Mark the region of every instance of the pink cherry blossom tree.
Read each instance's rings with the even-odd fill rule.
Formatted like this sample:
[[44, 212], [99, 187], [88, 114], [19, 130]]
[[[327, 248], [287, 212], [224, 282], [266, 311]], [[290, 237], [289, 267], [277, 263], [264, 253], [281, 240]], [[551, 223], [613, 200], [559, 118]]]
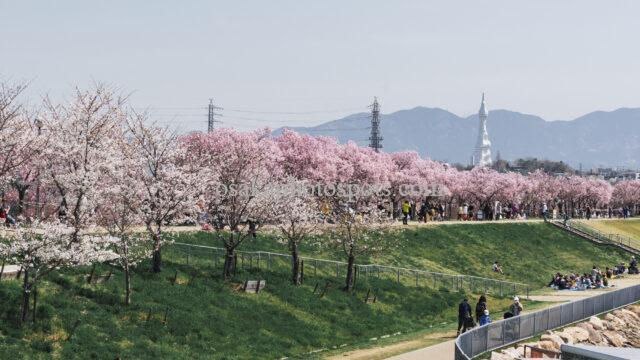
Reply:
[[631, 209], [637, 204], [640, 204], [640, 181], [636, 180], [620, 181], [614, 187], [612, 193], [612, 203], [618, 206], [624, 207], [625, 206]]
[[232, 276], [235, 265], [235, 251], [241, 244], [254, 235], [260, 226], [268, 222], [273, 216], [268, 205], [272, 202], [274, 193], [266, 189], [280, 179], [282, 173], [279, 166], [280, 154], [279, 149], [270, 136], [268, 129], [245, 133], [229, 129], [218, 129], [207, 134], [195, 134], [185, 137], [183, 141], [190, 154], [198, 154], [191, 159], [200, 170], [199, 178], [203, 180], [200, 193], [215, 226], [214, 236], [224, 247], [226, 252], [223, 273], [225, 280]]

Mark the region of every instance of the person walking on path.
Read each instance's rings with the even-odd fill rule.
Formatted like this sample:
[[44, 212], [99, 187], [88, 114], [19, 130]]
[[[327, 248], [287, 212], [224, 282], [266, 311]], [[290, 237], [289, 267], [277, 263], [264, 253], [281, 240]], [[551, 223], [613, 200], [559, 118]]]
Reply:
[[482, 326], [489, 324], [492, 322], [490, 318], [489, 312], [488, 310], [484, 310], [483, 314], [480, 318], [479, 321], [479, 325]]
[[547, 222], [548, 218], [548, 207], [546, 203], [547, 202], [544, 202], [542, 208], [542, 212], [544, 221]]
[[487, 310], [487, 300], [485, 296], [481, 295], [479, 299], [475, 309], [476, 319], [477, 322], [480, 322], [481, 317], [484, 315], [485, 310]]
[[458, 312], [458, 323], [457, 336], [461, 334], [461, 330], [462, 328], [462, 333], [466, 332], [468, 329], [473, 327], [472, 323], [473, 321], [472, 315], [472, 310], [467, 298], [463, 298], [465, 299], [459, 304]]
[[516, 296], [515, 295], [513, 304], [510, 307], [510, 312], [515, 318], [515, 316], [519, 316], [523, 309], [523, 307], [519, 300], [520, 299]]
[[411, 209], [411, 205], [408, 200], [405, 200], [402, 206], [403, 222], [404, 225], [407, 225], [408, 223], [409, 214]]

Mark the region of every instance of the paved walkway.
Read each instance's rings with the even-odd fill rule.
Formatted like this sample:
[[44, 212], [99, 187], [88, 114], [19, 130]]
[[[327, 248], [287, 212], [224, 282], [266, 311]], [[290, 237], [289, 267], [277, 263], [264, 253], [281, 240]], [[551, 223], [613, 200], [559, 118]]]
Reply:
[[[611, 283], [614, 287], [606, 289], [579, 291], [552, 291], [543, 295], [531, 296], [531, 300], [555, 302], [562, 302], [573, 301], [590, 297], [606, 292], [635, 285], [640, 283], [640, 275], [634, 275], [612, 280]], [[453, 360], [455, 352], [455, 340], [450, 340], [439, 344], [391, 357], [388, 359], [397, 360], [420, 360], [424, 359]]]

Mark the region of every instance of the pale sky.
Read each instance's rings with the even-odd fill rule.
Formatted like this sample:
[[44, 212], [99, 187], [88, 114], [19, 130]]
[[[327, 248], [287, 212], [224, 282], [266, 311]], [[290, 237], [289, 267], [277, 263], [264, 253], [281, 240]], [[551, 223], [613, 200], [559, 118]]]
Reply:
[[[105, 82], [131, 94], [131, 105], [142, 108], [155, 108], [156, 119], [187, 129], [206, 128], [206, 106], [210, 97], [222, 108], [224, 125], [246, 130], [257, 126], [310, 125], [365, 110], [375, 95], [380, 99], [383, 114], [416, 106], [441, 107], [464, 117], [477, 111], [483, 90], [490, 109], [507, 109], [541, 116], [549, 120], [570, 119], [595, 110], [611, 110], [621, 107], [640, 107], [640, 1], [560, 1], [556, 0], [516, 1], [512, 0], [426, 1], [178, 1], [0, 1], [0, 78], [31, 81], [27, 97], [33, 101], [46, 93], [55, 98], [68, 97], [75, 85], [86, 87], [94, 82]], [[288, 112], [297, 114], [271, 114], [267, 112]]]

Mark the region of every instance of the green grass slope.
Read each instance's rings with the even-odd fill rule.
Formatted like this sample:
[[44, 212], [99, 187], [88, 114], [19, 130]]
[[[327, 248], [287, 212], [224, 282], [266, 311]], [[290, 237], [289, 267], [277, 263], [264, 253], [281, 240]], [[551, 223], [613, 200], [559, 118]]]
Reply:
[[[191, 257], [189, 266], [182, 255], [166, 251], [165, 270], [158, 275], [146, 273], [147, 265], [136, 273], [134, 283], [133, 306], [121, 306], [122, 280], [121, 273], [105, 284], [89, 285], [82, 280], [83, 271], [73, 271], [54, 276], [40, 285], [38, 319], [35, 325], [30, 324], [17, 331], [13, 325], [18, 312], [19, 286], [17, 280], [0, 283], [0, 359], [116, 359], [241, 359], [294, 357], [307, 358], [309, 352], [324, 348], [328, 349], [365, 342], [372, 337], [415, 331], [456, 321], [456, 306], [464, 294], [427, 288], [419, 288], [398, 284], [392, 280], [360, 279], [353, 295], [343, 294], [334, 278], [319, 276], [299, 287], [289, 286], [287, 274], [275, 271], [250, 269], [238, 271], [237, 279], [258, 278], [267, 279], [267, 288], [259, 294], [249, 294], [238, 291], [240, 280], [227, 283], [220, 280], [217, 269], [205, 265], [210, 259]], [[491, 306], [498, 314], [508, 306], [509, 299], [490, 298]], [[368, 288], [379, 288], [376, 304], [365, 304], [363, 300]], [[323, 298], [314, 293], [315, 283], [324, 285], [327, 280], [333, 283]], [[178, 282], [172, 286], [171, 279], [177, 269]], [[71, 331], [78, 319], [80, 324], [70, 338]], [[163, 321], [166, 308], [169, 308], [166, 325]]]
[[[407, 227], [392, 235], [399, 237], [398, 246], [374, 257], [357, 259], [358, 263], [376, 263], [459, 274], [466, 274], [530, 284], [535, 288], [546, 285], [554, 273], [587, 272], [595, 265], [602, 268], [616, 264], [622, 261], [628, 261], [629, 255], [620, 249], [608, 246], [597, 246], [583, 239], [544, 223], [488, 223], [484, 224], [465, 224]], [[262, 250], [286, 253], [286, 248], [273, 240], [273, 236], [261, 235], [256, 240], [246, 243], [242, 250]], [[306, 245], [301, 250], [304, 255], [342, 260], [340, 252], [329, 248]], [[175, 240], [219, 247], [210, 234], [201, 234], [181, 235]], [[504, 275], [497, 274], [492, 271], [492, 263], [497, 260], [503, 267]]]
[[[206, 359], [310, 357], [309, 352], [319, 349], [375, 343], [370, 338], [400, 332], [404, 334], [456, 322], [456, 305], [464, 295], [471, 296], [473, 303], [477, 294], [463, 294], [442, 287], [443, 283], [432, 285], [421, 279], [418, 288], [410, 277], [398, 284], [393, 275], [379, 278], [358, 276], [355, 295], [348, 295], [340, 291], [344, 273], [336, 277], [334, 267], [314, 269], [309, 263], [305, 264], [305, 284], [299, 287], [289, 285], [286, 259], [274, 260], [269, 270], [263, 257], [259, 270], [253, 260], [244, 259], [233, 282], [225, 282], [220, 279], [220, 261], [217, 268], [212, 253], [205, 250], [188, 253], [174, 245], [166, 248], [164, 253], [165, 267], [161, 274], [148, 274], [149, 263], [143, 264], [135, 273], [133, 285], [133, 305], [126, 307], [121, 305], [123, 284], [122, 273], [116, 272], [112, 280], [104, 284], [88, 285], [81, 279], [90, 269], [78, 269], [54, 274], [40, 285], [38, 299], [38, 322], [17, 330], [14, 325], [19, 303], [19, 282], [3, 281], [0, 285], [0, 358], [25, 359]], [[411, 227], [398, 233], [400, 246], [375, 258], [361, 260], [415, 267], [432, 267], [446, 272], [467, 273], [495, 277], [489, 266], [496, 259], [504, 263], [507, 279], [543, 286], [553, 271], [585, 271], [594, 264], [602, 266], [618, 261], [626, 255], [610, 248], [600, 248], [544, 224], [486, 224], [482, 225], [452, 225], [432, 227]], [[270, 235], [260, 235], [257, 240], [247, 243], [244, 249], [259, 249], [286, 252]], [[243, 280], [260, 278], [267, 280], [267, 288], [259, 294], [245, 294], [236, 289]], [[339, 258], [339, 253], [327, 247], [304, 246], [303, 253], [310, 256]], [[213, 245], [210, 234], [180, 234], [176, 240]], [[511, 301], [507, 298], [490, 297], [490, 308], [494, 316], [501, 314]], [[363, 301], [369, 289], [379, 289], [377, 303], [368, 305]], [[324, 298], [317, 295], [328, 281], [331, 285]], [[178, 280], [174, 286], [171, 280], [177, 270]], [[168, 308], [167, 323], [162, 321]]]

